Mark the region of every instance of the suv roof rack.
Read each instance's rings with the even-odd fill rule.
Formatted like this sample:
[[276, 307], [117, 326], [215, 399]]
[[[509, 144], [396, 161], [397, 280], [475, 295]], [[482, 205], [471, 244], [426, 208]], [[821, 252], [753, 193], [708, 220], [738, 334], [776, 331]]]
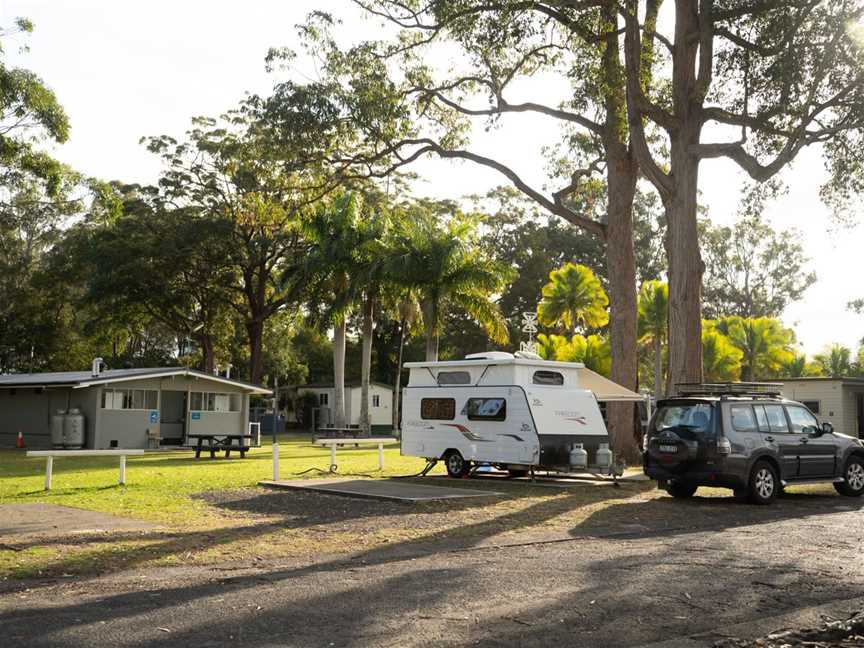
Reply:
[[783, 384], [779, 383], [753, 382], [737, 382], [735, 383], [681, 383], [677, 384], [678, 391], [682, 396], [695, 395], [736, 396], [770, 396], [777, 397], [781, 396]]

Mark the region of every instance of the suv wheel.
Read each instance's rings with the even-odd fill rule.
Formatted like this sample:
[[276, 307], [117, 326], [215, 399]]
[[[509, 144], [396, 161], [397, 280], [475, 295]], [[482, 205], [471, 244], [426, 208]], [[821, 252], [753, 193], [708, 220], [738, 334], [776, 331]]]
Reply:
[[676, 498], [683, 499], [691, 498], [695, 493], [698, 487], [697, 485], [691, 484], [674, 480], [667, 483], [666, 488], [667, 493]]
[[775, 497], [777, 496], [780, 489], [780, 481], [776, 469], [769, 463], [765, 461], [759, 461], [754, 466], [751, 472], [749, 483], [749, 500], [753, 503], [763, 505], [771, 504]]
[[843, 476], [844, 480], [842, 483], [835, 483], [834, 486], [838, 493], [845, 496], [858, 497], [864, 494], [864, 461], [861, 457], [853, 456], [848, 460], [844, 470]]

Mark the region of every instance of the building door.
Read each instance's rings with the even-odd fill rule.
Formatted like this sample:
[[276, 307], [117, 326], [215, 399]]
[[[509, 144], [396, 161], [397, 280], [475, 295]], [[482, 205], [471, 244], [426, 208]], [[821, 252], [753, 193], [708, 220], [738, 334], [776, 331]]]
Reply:
[[161, 421], [160, 432], [162, 445], [182, 445], [185, 433], [186, 415], [187, 408], [186, 403], [187, 395], [185, 391], [163, 391], [161, 393], [161, 408], [160, 417]]
[[864, 439], [864, 393], [856, 393], [857, 409], [857, 433], [859, 438]]

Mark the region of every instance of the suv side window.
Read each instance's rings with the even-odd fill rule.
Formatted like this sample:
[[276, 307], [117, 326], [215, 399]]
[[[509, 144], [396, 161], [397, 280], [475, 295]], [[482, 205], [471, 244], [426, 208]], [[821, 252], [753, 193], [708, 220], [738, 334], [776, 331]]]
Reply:
[[770, 427], [770, 431], [776, 433], [790, 433], [786, 417], [784, 412], [784, 408], [780, 405], [769, 405], [767, 404], [763, 406]]
[[753, 409], [748, 405], [733, 405], [731, 408], [731, 420], [733, 429], [742, 432], [757, 432], [757, 427], [756, 420], [754, 416]]
[[818, 428], [818, 421], [809, 411], [802, 407], [787, 406], [786, 410], [790, 419], [793, 433], [799, 433], [809, 434]]
[[759, 429], [762, 432], [770, 432], [770, 427], [764, 407], [761, 405], [754, 405], [754, 409]]

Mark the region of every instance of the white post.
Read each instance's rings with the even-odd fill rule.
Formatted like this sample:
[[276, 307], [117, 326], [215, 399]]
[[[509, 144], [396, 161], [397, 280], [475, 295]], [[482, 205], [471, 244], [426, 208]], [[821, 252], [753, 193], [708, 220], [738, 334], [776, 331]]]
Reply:
[[126, 455], [120, 455], [119, 482], [120, 485], [125, 485], [126, 481]]
[[330, 471], [333, 472], [336, 465], [336, 444], [334, 443], [330, 445], [331, 449]]
[[278, 482], [279, 478], [279, 449], [278, 444], [274, 443], [272, 444], [273, 454], [273, 480]]
[[52, 485], [53, 460], [53, 456], [46, 456], [46, 463], [45, 486], [45, 490], [50, 490]]
[[378, 456], [379, 470], [383, 471], [384, 467], [384, 459], [383, 442], [378, 443]]

